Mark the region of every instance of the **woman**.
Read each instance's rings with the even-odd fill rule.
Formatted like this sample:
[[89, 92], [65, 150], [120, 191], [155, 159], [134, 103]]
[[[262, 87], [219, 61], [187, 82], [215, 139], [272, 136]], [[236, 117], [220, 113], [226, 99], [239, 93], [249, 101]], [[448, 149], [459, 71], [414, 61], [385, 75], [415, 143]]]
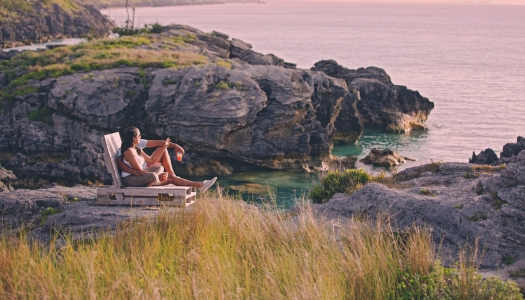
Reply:
[[174, 184], [180, 186], [190, 186], [199, 188], [200, 192], [203, 192], [213, 185], [217, 178], [215, 177], [210, 180], [206, 180], [202, 182], [194, 182], [178, 177], [173, 174], [163, 173], [164, 169], [162, 165], [157, 165], [147, 168], [147, 164], [151, 165], [157, 163], [162, 157], [166, 149], [170, 145], [170, 141], [169, 137], [160, 148], [161, 151], [154, 151], [151, 157], [137, 147], [141, 137], [139, 129], [135, 127], [128, 127], [125, 132], [121, 148], [121, 155], [125, 166], [121, 167], [122, 171], [122, 180], [124, 185], [134, 187], [149, 187], [155, 185], [159, 185]]

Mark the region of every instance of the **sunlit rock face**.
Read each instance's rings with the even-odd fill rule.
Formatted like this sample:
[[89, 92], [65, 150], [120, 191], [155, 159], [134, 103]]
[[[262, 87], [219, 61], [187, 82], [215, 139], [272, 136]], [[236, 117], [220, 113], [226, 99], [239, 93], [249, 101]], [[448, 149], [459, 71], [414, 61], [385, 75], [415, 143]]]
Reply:
[[351, 90], [353, 89], [358, 95], [357, 109], [362, 121], [366, 125], [378, 126], [386, 129], [392, 132], [404, 132], [412, 130], [419, 130], [427, 128], [425, 123], [431, 111], [434, 107], [434, 104], [426, 98], [421, 96], [419, 92], [410, 90], [404, 86], [394, 85], [386, 72], [382, 69], [374, 67], [362, 68], [355, 70], [348, 69], [340, 65], [333, 60], [324, 60], [315, 64], [312, 70], [321, 71], [330, 76], [344, 79]]

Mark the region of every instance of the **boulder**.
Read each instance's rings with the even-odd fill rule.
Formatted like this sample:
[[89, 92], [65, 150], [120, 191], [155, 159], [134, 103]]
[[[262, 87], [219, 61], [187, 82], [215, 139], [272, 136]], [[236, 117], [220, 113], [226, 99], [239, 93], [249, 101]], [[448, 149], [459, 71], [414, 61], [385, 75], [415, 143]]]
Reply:
[[241, 54], [239, 58], [243, 61], [248, 63], [252, 65], [271, 65], [284, 67], [284, 60], [272, 54], [263, 55], [263, 54], [251, 50], [247, 50]]
[[513, 158], [511, 157], [516, 156], [523, 150], [525, 150], [525, 138], [519, 136], [516, 143], [508, 143], [503, 146], [503, 150], [500, 154], [500, 158]]
[[364, 158], [359, 161], [367, 164], [371, 164], [375, 166], [381, 167], [385, 167], [396, 166], [406, 162], [404, 160], [414, 160], [402, 156], [398, 153], [392, 150], [388, 149], [382, 149], [372, 148], [369, 154]]
[[427, 129], [425, 123], [431, 110], [434, 108], [434, 104], [427, 99], [421, 96], [419, 92], [410, 90], [404, 86], [394, 85], [385, 71], [382, 69], [374, 67], [362, 68], [355, 70], [345, 68], [333, 60], [323, 60], [315, 64], [312, 70], [317, 71], [321, 71], [330, 76], [337, 78], [341, 78], [345, 80], [350, 89], [355, 88], [359, 96], [357, 107], [363, 123], [381, 127], [393, 132], [404, 132], [412, 130]]
[[230, 41], [231, 47], [230, 59], [231, 58], [238, 58], [243, 55], [243, 53], [251, 49], [252, 49], [252, 45], [243, 41], [238, 39], [232, 38], [231, 43]]
[[482, 151], [477, 155], [476, 155], [474, 151], [471, 159], [469, 159], [469, 163], [478, 164], [484, 164], [489, 165], [493, 163], [494, 162], [498, 161], [498, 158], [496, 154], [492, 149], [488, 148], [487, 149]]
[[4, 168], [0, 166], [0, 192], [5, 191], [12, 191], [13, 189], [11, 185], [11, 183], [17, 180], [17, 178], [12, 171], [7, 170]]

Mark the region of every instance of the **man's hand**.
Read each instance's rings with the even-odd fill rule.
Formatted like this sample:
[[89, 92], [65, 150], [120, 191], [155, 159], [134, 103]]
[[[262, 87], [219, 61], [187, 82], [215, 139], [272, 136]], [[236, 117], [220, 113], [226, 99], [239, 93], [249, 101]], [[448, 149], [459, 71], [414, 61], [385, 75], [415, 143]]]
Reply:
[[145, 170], [139, 170], [129, 169], [133, 171], [130, 172], [130, 174], [138, 176], [143, 175], [147, 173], [149, 173]]
[[185, 150], [180, 146], [177, 144], [173, 143], [175, 152], [178, 153], [180, 153], [185, 154]]

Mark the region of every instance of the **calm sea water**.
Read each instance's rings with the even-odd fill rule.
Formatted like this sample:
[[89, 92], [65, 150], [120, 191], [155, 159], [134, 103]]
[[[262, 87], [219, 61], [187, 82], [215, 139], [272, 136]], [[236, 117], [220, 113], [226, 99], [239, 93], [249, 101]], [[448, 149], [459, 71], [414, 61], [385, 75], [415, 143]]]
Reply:
[[[348, 68], [375, 66], [385, 69], [395, 84], [405, 85], [433, 101], [436, 105], [428, 120], [429, 131], [406, 134], [393, 134], [375, 130], [366, 130], [361, 140], [355, 145], [337, 146], [333, 152], [337, 155], [366, 155], [371, 147], [390, 148], [419, 161], [406, 163], [401, 169], [435, 160], [467, 162], [473, 151], [477, 152], [489, 147], [499, 152], [505, 143], [514, 141], [519, 134], [525, 136], [525, 6], [473, 5], [326, 3], [269, 3], [265, 5], [244, 4], [174, 7], [136, 8], [136, 20], [142, 24], [158, 22], [162, 24], [176, 23], [189, 25], [208, 32], [216, 30], [251, 43], [257, 52], [272, 53], [303, 68], [309, 68], [320, 59], [334, 59]], [[219, 181], [224, 184], [236, 187], [244, 185], [246, 190], [260, 190], [259, 183], [272, 189], [277, 202], [287, 206], [293, 203], [293, 199], [311, 186], [312, 180], [308, 174], [285, 172], [252, 172], [240, 174]], [[124, 8], [102, 11], [121, 25], [126, 15]]]

